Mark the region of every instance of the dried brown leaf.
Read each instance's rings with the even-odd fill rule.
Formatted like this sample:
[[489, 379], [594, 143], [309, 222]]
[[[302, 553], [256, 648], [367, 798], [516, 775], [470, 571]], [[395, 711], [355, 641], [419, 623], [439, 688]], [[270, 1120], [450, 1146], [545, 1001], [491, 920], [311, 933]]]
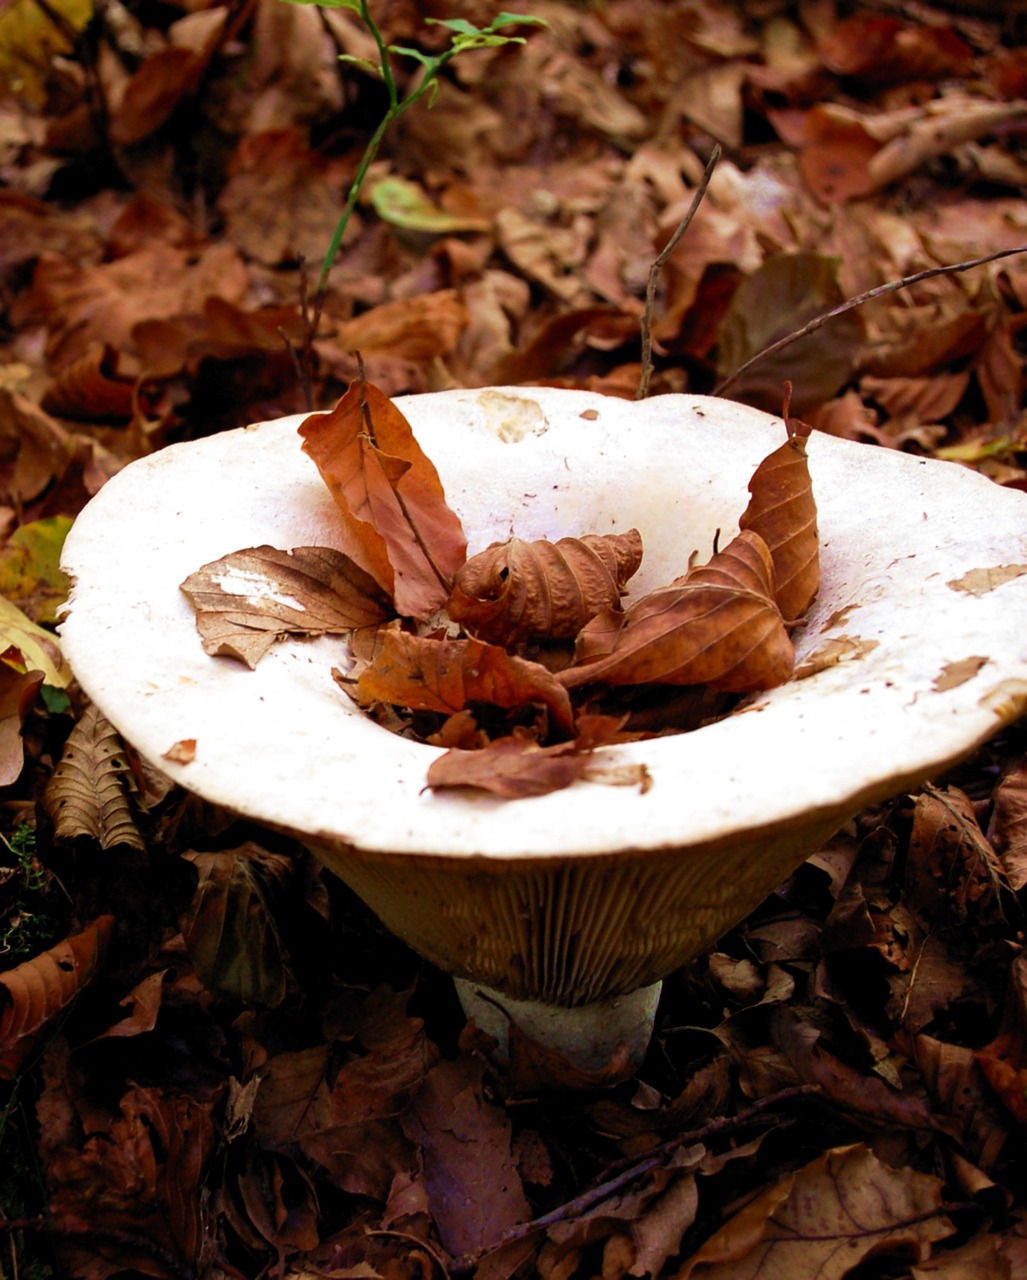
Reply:
[[133, 415], [137, 379], [120, 373], [118, 352], [109, 345], [95, 345], [61, 372], [42, 397], [41, 408], [62, 417], [95, 421], [127, 419]]
[[115, 261], [80, 267], [47, 253], [37, 265], [32, 292], [33, 304], [41, 309], [49, 329], [47, 352], [52, 369], [60, 370], [87, 353], [91, 345], [108, 343], [119, 351], [134, 349], [133, 329], [137, 323], [201, 312], [209, 296], [239, 303], [249, 287], [249, 278], [243, 261], [234, 246], [223, 243], [207, 247], [199, 254], [164, 244], [151, 244]]
[[511, 1144], [512, 1132], [507, 1112], [486, 1098], [482, 1062], [465, 1054], [454, 1061], [439, 1061], [428, 1073], [403, 1123], [404, 1132], [420, 1148], [431, 1211], [443, 1245], [451, 1255], [465, 1253], [488, 1246], [510, 1228], [531, 1218]]
[[864, 1145], [833, 1148], [796, 1172], [785, 1175], [736, 1214], [699, 1249], [674, 1275], [676, 1280], [754, 1280], [758, 1276], [816, 1276], [818, 1280], [840, 1280], [865, 1258], [912, 1248], [919, 1259], [928, 1256], [931, 1244], [952, 1235], [954, 1228], [941, 1212], [943, 1183], [937, 1178], [908, 1169], [896, 1170], [883, 1163]]
[[993, 810], [988, 830], [988, 837], [998, 852], [1011, 888], [1018, 893], [1027, 885], [1027, 762], [1021, 761], [1017, 768], [1003, 779], [994, 795]]
[[1027, 1126], [1027, 958], [1021, 953], [1012, 963], [1006, 988], [1001, 1021], [997, 1035], [992, 1041], [974, 1054], [975, 1059], [995, 1095], [1018, 1124]]
[[57, 1017], [92, 979], [102, 963], [114, 924], [114, 916], [104, 915], [92, 921], [82, 930], [28, 961], [0, 975], [0, 990], [3, 996], [3, 1005], [0, 1009], [0, 1079], [13, 1079]]
[[[718, 371], [724, 379], [769, 345], [797, 330], [818, 315], [845, 301], [838, 279], [838, 259], [810, 252], [772, 255], [738, 287], [718, 331]], [[831, 399], [849, 379], [862, 344], [862, 321], [853, 310], [763, 359], [742, 374], [732, 386], [732, 397], [772, 412], [779, 406], [782, 381], [793, 381], [798, 412], [808, 411]]]
[[228, 162], [228, 176], [217, 202], [232, 242], [252, 259], [271, 266], [303, 260], [314, 261], [321, 257], [338, 220], [339, 186], [342, 176], [338, 159], [328, 159], [308, 146], [306, 131], [293, 126], [254, 133], [241, 139]]
[[197, 625], [206, 653], [234, 657], [253, 667], [275, 642], [289, 635], [309, 636], [341, 633], [384, 621], [393, 613], [387, 597], [373, 578], [344, 553], [324, 547], [302, 547], [286, 552], [266, 545], [232, 553], [199, 568], [180, 585], [197, 612]]
[[274, 914], [274, 894], [290, 881], [294, 866], [288, 857], [271, 853], [250, 841], [235, 849], [212, 853], [191, 852], [184, 856], [199, 870], [199, 884], [182, 922], [182, 934], [197, 975], [210, 991], [244, 1001], [278, 1007], [294, 988], [288, 957]]
[[157, 1088], [133, 1087], [120, 1099], [120, 1113], [102, 1125], [98, 1116], [93, 1119], [92, 1131], [80, 1148], [66, 1147], [54, 1153], [46, 1172], [52, 1191], [49, 1209], [57, 1220], [87, 1223], [91, 1236], [117, 1240], [116, 1261], [97, 1272], [97, 1251], [88, 1240], [80, 1253], [75, 1245], [68, 1246], [67, 1273], [91, 1276], [128, 1271], [161, 1279], [191, 1274], [203, 1252], [208, 1223], [203, 1180], [215, 1144], [209, 1104], [197, 1102], [187, 1095], [166, 1096]]
[[783, 617], [790, 622], [802, 618], [819, 589], [819, 543], [816, 506], [808, 466], [806, 441], [812, 429], [806, 424], [788, 417], [786, 405], [785, 418], [788, 439], [759, 464], [749, 483], [750, 501], [739, 522], [741, 529], [757, 532], [769, 548], [774, 568], [774, 597]]
[[466, 542], [459, 520], [447, 505], [437, 471], [416, 442], [408, 421], [390, 400], [373, 385], [357, 378], [333, 411], [308, 417], [300, 427], [304, 450], [314, 459], [343, 516], [346, 550], [391, 596], [399, 614], [425, 619], [445, 603], [453, 576], [466, 559]]
[[[480, 789], [511, 799], [548, 794], [569, 786], [587, 771], [593, 749], [616, 740], [623, 723], [622, 718], [584, 715], [578, 719], [578, 734], [572, 741], [542, 748], [527, 731], [519, 729], [479, 750], [451, 749], [429, 767], [427, 782], [431, 788], [468, 787]], [[642, 785], [643, 779], [631, 779]]]
[[971, 800], [954, 786], [942, 791], [929, 787], [917, 797], [909, 843], [908, 896], [909, 904], [929, 921], [947, 922], [960, 927], [972, 921], [976, 929], [1005, 925], [1007, 912], [1016, 910], [1000, 858], [980, 830]]
[[966, 71], [972, 59], [972, 50], [954, 31], [945, 26], [915, 25], [884, 14], [855, 14], [839, 23], [819, 47], [824, 64], [838, 75], [853, 77], [866, 84], [881, 85], [900, 84], [919, 79], [938, 79]]
[[368, 1195], [385, 1201], [397, 1176], [411, 1174], [416, 1167], [416, 1149], [402, 1131], [401, 1119], [439, 1056], [435, 1045], [425, 1034], [423, 1021], [406, 1013], [409, 994], [380, 987], [372, 991], [362, 1007], [356, 1025], [346, 1027], [366, 1052], [350, 1058], [337, 1072], [331, 1090], [326, 1124], [306, 1127], [302, 1139], [303, 1150], [327, 1168], [340, 1188], [355, 1195]]
[[17, 781], [24, 763], [24, 745], [22, 735], [22, 724], [44, 679], [43, 673], [39, 671], [19, 672], [4, 662], [0, 662], [0, 787], [10, 786]]
[[503, 648], [473, 639], [447, 640], [424, 638], [397, 631], [383, 632], [381, 648], [355, 684], [355, 698], [363, 706], [381, 702], [412, 709], [456, 713], [472, 702], [483, 702], [509, 709], [540, 703], [548, 709], [557, 727], [565, 733], [572, 733], [574, 719], [569, 696], [557, 679], [543, 665], [511, 655]]
[[142, 850], [146, 846], [135, 822], [126, 785], [131, 773], [121, 740], [111, 724], [101, 715], [95, 705], [90, 705], [77, 722], [68, 738], [63, 753], [44, 794], [44, 803], [53, 822], [57, 839], [71, 839], [84, 836], [96, 840], [103, 849], [122, 845]]
[[626, 583], [641, 564], [643, 549], [640, 535], [633, 529], [626, 534], [597, 535], [527, 543], [515, 538], [495, 544], [467, 561], [457, 573], [446, 611], [481, 640], [512, 647], [531, 639], [571, 639], [602, 609], [617, 609]]
[[170, 117], [183, 98], [195, 89], [203, 72], [204, 60], [196, 53], [184, 47], [170, 46], [152, 52], [143, 61], [126, 85], [124, 95], [113, 115], [110, 125], [112, 141], [121, 147], [137, 143], [161, 127]]
[[598, 680], [617, 685], [655, 682], [680, 685], [707, 684], [715, 689], [734, 692], [773, 688], [790, 677], [795, 655], [772, 591], [773, 566], [769, 549], [758, 534], [745, 530], [705, 565], [690, 570], [678, 583], [647, 594], [624, 613], [602, 612], [579, 634], [575, 665], [556, 677], [569, 689]]

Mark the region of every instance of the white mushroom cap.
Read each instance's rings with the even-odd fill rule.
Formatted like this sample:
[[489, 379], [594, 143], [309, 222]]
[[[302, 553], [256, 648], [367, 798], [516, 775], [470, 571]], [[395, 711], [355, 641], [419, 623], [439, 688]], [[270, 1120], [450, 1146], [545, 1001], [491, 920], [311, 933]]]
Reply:
[[[168, 448], [115, 475], [81, 514], [66, 543], [63, 566], [75, 583], [62, 634], [63, 651], [86, 692], [127, 739], [186, 788], [259, 821], [297, 833], [410, 944], [446, 969], [514, 996], [571, 1005], [654, 982], [731, 926], [861, 807], [922, 781], [965, 755], [1027, 707], [1027, 499], [960, 467], [813, 435], [808, 450], [821, 531], [822, 587], [795, 640], [799, 663], [840, 650], [848, 659], [758, 697], [750, 709], [695, 732], [599, 750], [598, 778], [546, 796], [507, 802], [479, 793], [426, 791], [425, 772], [440, 750], [398, 738], [369, 720], [334, 684], [330, 668], [344, 664], [345, 638], [282, 642], [254, 670], [204, 654], [180, 582], [205, 562], [250, 546], [338, 545], [336, 508], [297, 436], [300, 415]], [[718, 529], [722, 546], [736, 530], [754, 467], [786, 438], [781, 420], [733, 402], [676, 394], [634, 403], [573, 390], [505, 388], [446, 392], [398, 399], [465, 527], [472, 553], [512, 534], [531, 539], [640, 529], [646, 556], [630, 590], [635, 596], [682, 574], [694, 548], [706, 559]], [[615, 765], [644, 764], [651, 787], [611, 785]], [[191, 764], [161, 759], [175, 743], [197, 740]]]

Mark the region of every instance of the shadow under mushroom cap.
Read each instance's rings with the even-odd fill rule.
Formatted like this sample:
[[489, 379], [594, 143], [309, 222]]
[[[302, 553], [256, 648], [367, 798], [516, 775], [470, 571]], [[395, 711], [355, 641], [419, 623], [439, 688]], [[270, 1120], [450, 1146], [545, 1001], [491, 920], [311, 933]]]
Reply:
[[[440, 750], [398, 738], [369, 720], [334, 684], [330, 668], [343, 664], [344, 638], [276, 645], [255, 671], [204, 654], [180, 582], [203, 563], [248, 546], [338, 545], [336, 508], [297, 436], [299, 415], [167, 449], [127, 467], [86, 507], [67, 540], [63, 564], [75, 583], [61, 637], [65, 654], [86, 692], [126, 738], [186, 788], [260, 821], [298, 833], [410, 943], [447, 969], [517, 994], [569, 1003], [653, 982], [741, 917], [860, 807], [925, 779], [968, 752], [1027, 707], [1027, 495], [1003, 490], [968, 470], [813, 434], [808, 450], [821, 534], [822, 590], [795, 640], [799, 667], [841, 655], [840, 662], [753, 699], [749, 709], [698, 731], [598, 751], [598, 778], [550, 795], [517, 801], [424, 789], [427, 766]], [[449, 392], [398, 399], [468, 533], [471, 554], [514, 533], [526, 540], [640, 529], [646, 557], [630, 587], [636, 596], [683, 573], [694, 548], [707, 559], [718, 529], [722, 546], [737, 528], [753, 469], [786, 438], [781, 420], [729, 401], [671, 395], [634, 403], [582, 392], [509, 388]], [[645, 764], [651, 787], [617, 786], [614, 764]], [[161, 760], [175, 742], [196, 739], [195, 759], [187, 765]], [[632, 934], [616, 957], [596, 934]]]

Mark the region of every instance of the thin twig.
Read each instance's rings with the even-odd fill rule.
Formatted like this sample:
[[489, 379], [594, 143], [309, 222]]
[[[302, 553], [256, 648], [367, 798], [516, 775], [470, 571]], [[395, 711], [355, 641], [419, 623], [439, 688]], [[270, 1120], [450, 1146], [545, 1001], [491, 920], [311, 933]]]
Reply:
[[612, 1167], [614, 1175], [545, 1215], [509, 1229], [488, 1246], [454, 1259], [450, 1269], [455, 1276], [472, 1271], [484, 1256], [527, 1237], [556, 1223], [579, 1217], [633, 1182], [660, 1167], [668, 1156], [681, 1146], [703, 1141], [745, 1126], [764, 1112], [796, 1098], [818, 1094], [820, 1090], [815, 1086], [803, 1085], [785, 1089], [761, 1099], [734, 1116], [718, 1118], [699, 1128], [677, 1135], [640, 1160], [623, 1162]]
[[641, 322], [641, 367], [639, 383], [635, 396], [636, 400], [645, 399], [653, 370], [652, 347], [652, 323], [658, 277], [671, 254], [694, 217], [704, 197], [715, 168], [723, 151], [719, 144], [715, 144], [689, 208], [666, 245], [651, 265], [647, 281], [644, 313]]
[[799, 329], [772, 343], [746, 361], [714, 388], [712, 395], [720, 396], [755, 364], [787, 347], [793, 342], [816, 331], [826, 322], [876, 298], [882, 297], [936, 276], [963, 272], [1009, 256], [1027, 252], [1027, 244], [951, 265], [931, 268], [868, 290], [819, 315]]

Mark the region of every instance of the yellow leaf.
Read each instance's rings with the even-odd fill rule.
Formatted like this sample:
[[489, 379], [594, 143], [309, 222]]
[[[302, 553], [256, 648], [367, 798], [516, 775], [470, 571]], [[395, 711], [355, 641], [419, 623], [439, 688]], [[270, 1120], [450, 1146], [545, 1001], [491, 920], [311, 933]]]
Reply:
[[93, 14], [92, 0], [48, 0], [48, 7], [59, 20], [55, 21], [33, 0], [13, 0], [0, 11], [0, 83], [8, 85], [17, 96], [37, 107], [45, 106], [46, 86], [51, 59], [56, 54], [67, 53], [71, 47], [70, 32], [81, 32]]
[[45, 683], [58, 688], [66, 687], [73, 677], [61, 653], [57, 638], [50, 632], [34, 623], [10, 601], [0, 595], [0, 659], [15, 667], [28, 671], [37, 670], [43, 672]]

